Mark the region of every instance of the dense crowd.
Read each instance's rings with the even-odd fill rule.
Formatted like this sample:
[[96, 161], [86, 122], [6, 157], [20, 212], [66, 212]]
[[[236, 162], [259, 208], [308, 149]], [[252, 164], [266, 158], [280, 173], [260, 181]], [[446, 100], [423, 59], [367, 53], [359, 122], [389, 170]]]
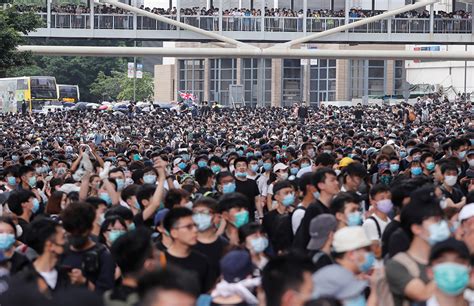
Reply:
[[474, 250], [474, 131], [471, 102], [434, 98], [420, 99], [416, 104], [310, 108], [298, 104], [290, 108], [230, 109], [204, 103], [191, 111], [185, 103], [178, 109], [155, 108], [145, 113], [131, 106], [125, 114], [95, 110], [74, 110], [41, 114], [0, 114], [0, 305], [150, 305], [161, 306], [222, 305], [301, 306], [330, 305], [424, 305], [433, 306], [474, 305], [471, 266]]
[[[180, 16], [219, 16], [219, 8], [191, 7], [193, 8], [180, 8]], [[68, 4], [66, 5], [52, 5], [52, 12], [56, 13], [79, 14], [85, 14], [90, 13], [90, 8], [83, 5]], [[293, 10], [286, 8], [271, 8], [265, 7], [265, 16], [284, 17], [296, 17], [303, 18], [304, 14], [304, 10]], [[312, 18], [321, 18], [328, 17], [343, 18], [345, 14], [344, 10], [335, 11], [326, 9], [307, 9], [306, 16]], [[257, 8], [231, 8], [223, 10], [223, 16], [233, 16], [237, 17], [244, 16], [261, 16], [261, 9]], [[450, 19], [472, 19], [472, 13], [461, 10], [453, 12], [435, 11], [435, 18]], [[385, 12], [377, 10], [365, 10], [358, 8], [352, 8], [349, 14], [350, 18], [364, 18], [371, 17]], [[123, 9], [103, 4], [95, 7], [95, 13], [100, 14], [128, 14]], [[164, 15], [177, 16], [177, 8], [150, 8], [143, 5], [140, 8], [159, 15]], [[430, 18], [430, 13], [426, 10], [422, 11], [410, 11], [394, 16], [397, 18]], [[22, 11], [48, 12], [45, 6], [36, 6], [18, 5], [18, 9]]]

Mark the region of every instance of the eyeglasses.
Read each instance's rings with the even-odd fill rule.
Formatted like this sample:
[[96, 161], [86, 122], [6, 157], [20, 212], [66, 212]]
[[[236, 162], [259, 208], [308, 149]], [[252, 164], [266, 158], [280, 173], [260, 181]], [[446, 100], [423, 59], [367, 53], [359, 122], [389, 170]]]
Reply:
[[191, 224], [181, 226], [177, 226], [173, 228], [178, 229], [184, 228], [188, 230], [194, 230], [192, 229], [197, 228], [197, 225], [195, 223], [191, 223]]

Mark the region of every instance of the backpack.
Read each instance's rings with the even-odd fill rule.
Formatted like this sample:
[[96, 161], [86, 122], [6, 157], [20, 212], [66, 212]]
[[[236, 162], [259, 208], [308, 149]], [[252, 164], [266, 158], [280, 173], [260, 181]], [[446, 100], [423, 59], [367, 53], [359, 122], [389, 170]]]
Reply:
[[[375, 289], [377, 297], [377, 304], [387, 306], [394, 306], [394, 299], [387, 280], [385, 271], [382, 267], [382, 269], [376, 270], [375, 281]], [[421, 272], [419, 268], [417, 263], [405, 252], [401, 252], [397, 254], [391, 259], [397, 262], [404, 266], [413, 277], [419, 278]], [[409, 300], [403, 300], [403, 306], [409, 306]]]
[[370, 219], [374, 221], [376, 225], [377, 230], [379, 238], [380, 239], [382, 239], [382, 233], [381, 228], [377, 220], [374, 216], [371, 216], [366, 219]]

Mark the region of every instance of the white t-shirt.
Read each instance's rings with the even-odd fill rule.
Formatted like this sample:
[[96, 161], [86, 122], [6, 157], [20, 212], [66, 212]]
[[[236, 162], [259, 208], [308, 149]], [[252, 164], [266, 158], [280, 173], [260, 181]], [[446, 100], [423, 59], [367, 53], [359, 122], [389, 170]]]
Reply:
[[53, 289], [55, 288], [57, 284], [58, 272], [56, 269], [51, 270], [53, 271], [45, 272], [39, 272], [39, 273], [48, 285], [49, 287]]
[[[426, 301], [426, 306], [440, 306], [440, 305], [435, 296], [432, 296], [431, 298]], [[464, 293], [464, 297], [466, 301], [467, 301], [469, 306], [474, 306], [474, 302], [469, 300], [469, 299], [465, 297], [469, 295], [470, 294], [466, 294], [467, 290]]]
[[[293, 212], [292, 217], [292, 228], [293, 234], [295, 234], [300, 225], [302, 220], [304, 216], [306, 211], [305, 209], [298, 208]], [[302, 206], [301, 202], [297, 207], [302, 207]]]
[[368, 218], [364, 221], [363, 226], [363, 227], [368, 238], [372, 241], [377, 240], [381, 241], [381, 237], [386, 227], [391, 220], [387, 217], [387, 221], [384, 221], [377, 216], [375, 213], [370, 216], [376, 219], [381, 231], [380, 236], [375, 222], [372, 218]]

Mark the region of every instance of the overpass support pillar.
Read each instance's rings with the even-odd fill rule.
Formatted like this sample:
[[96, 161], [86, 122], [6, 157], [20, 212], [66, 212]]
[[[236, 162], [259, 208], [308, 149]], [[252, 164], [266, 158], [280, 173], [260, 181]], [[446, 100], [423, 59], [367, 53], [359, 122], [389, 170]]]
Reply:
[[429, 23], [430, 29], [430, 37], [433, 38], [434, 30], [434, 4], [431, 4], [430, 7], [430, 25]]
[[47, 0], [47, 28], [50, 29], [51, 27], [51, 16], [52, 18], [51, 11], [51, 1], [53, 0]]

